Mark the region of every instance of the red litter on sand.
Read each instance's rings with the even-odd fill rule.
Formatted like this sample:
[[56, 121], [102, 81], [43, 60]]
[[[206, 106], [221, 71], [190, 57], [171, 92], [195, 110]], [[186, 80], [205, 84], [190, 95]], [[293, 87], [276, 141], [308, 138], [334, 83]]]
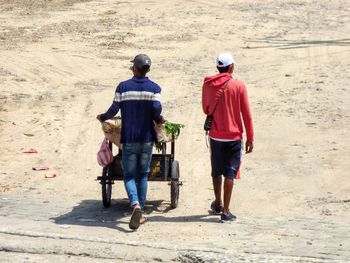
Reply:
[[49, 167], [45, 166], [39, 166], [31, 168], [36, 171], [50, 170], [49, 169]]
[[24, 153], [38, 153], [38, 151], [32, 148], [24, 151], [22, 152]]

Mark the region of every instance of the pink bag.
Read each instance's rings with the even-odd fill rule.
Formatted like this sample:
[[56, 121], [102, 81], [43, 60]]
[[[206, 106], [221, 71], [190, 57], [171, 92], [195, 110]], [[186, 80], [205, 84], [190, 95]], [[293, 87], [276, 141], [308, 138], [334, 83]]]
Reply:
[[113, 161], [113, 156], [111, 151], [109, 147], [109, 143], [107, 139], [105, 138], [101, 144], [100, 149], [97, 154], [97, 160], [99, 165], [103, 167], [107, 166], [109, 164]]

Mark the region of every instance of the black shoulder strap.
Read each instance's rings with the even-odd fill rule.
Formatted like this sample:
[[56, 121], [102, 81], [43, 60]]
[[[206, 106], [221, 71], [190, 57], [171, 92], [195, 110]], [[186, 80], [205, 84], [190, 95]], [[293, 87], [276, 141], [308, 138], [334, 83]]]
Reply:
[[224, 92], [228, 86], [228, 85], [231, 80], [231, 79], [229, 80], [225, 83], [221, 89], [221, 93], [220, 96], [216, 102], [215, 107], [211, 115], [213, 115], [215, 112], [217, 108], [218, 104], [222, 97], [224, 93]]

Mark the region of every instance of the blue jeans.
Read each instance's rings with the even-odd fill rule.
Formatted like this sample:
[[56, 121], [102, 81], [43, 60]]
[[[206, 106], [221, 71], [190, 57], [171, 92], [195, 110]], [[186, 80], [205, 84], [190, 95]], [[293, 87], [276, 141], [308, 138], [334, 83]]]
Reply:
[[139, 204], [143, 210], [145, 205], [147, 192], [147, 186], [148, 174], [150, 170], [150, 166], [152, 158], [153, 141], [146, 143], [129, 143], [123, 144], [122, 157], [123, 172], [124, 178], [124, 183], [125, 187], [131, 206], [134, 206], [135, 204]]

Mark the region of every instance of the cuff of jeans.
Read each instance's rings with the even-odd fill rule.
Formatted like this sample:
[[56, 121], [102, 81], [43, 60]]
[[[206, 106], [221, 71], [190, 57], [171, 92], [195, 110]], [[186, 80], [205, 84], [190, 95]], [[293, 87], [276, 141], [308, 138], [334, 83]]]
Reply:
[[134, 202], [131, 202], [130, 206], [133, 207], [135, 205], [139, 205], [141, 204], [137, 201], [132, 201]]

